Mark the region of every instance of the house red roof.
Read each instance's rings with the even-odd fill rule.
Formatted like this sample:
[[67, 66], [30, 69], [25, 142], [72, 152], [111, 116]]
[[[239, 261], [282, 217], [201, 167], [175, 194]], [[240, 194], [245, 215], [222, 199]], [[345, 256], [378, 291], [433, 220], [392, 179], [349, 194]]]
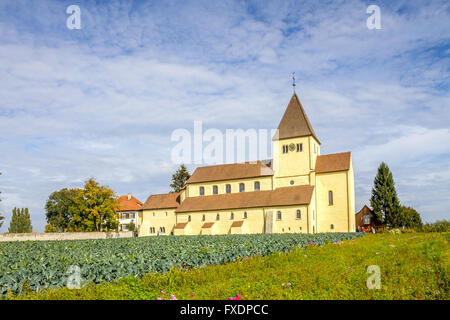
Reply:
[[340, 153], [323, 155], [317, 156], [316, 162], [315, 173], [325, 173], [330, 172], [345, 171], [350, 169], [351, 161], [351, 152], [343, 152], [345, 153]]
[[136, 198], [130, 195], [126, 195], [119, 197], [119, 207], [121, 212], [126, 211], [134, 211], [141, 210], [143, 205], [143, 203], [141, 202]]

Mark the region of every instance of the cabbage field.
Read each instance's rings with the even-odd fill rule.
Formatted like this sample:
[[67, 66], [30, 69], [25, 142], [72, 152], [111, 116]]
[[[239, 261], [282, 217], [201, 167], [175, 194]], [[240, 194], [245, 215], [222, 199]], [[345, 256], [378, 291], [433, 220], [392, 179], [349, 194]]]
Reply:
[[23, 293], [27, 288], [34, 291], [49, 287], [55, 288], [66, 286], [69, 278], [73, 275], [74, 266], [79, 270], [82, 282], [92, 281], [96, 283], [113, 280], [131, 275], [141, 276], [147, 273], [164, 273], [173, 267], [182, 268], [202, 267], [207, 265], [222, 264], [235, 261], [237, 257], [244, 257], [254, 255], [267, 255], [277, 251], [285, 252], [290, 251], [297, 247], [302, 248], [309, 245], [321, 245], [327, 242], [336, 242], [360, 237], [364, 233], [326, 233], [322, 234], [272, 234], [238, 235], [184, 236], [169, 236], [119, 239], [52, 241], [0, 242], [0, 296]]

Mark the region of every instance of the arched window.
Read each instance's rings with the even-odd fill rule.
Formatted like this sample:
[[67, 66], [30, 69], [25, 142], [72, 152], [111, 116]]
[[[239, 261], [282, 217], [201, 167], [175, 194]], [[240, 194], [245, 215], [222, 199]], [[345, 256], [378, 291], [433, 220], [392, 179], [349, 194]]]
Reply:
[[301, 219], [301, 210], [297, 210], [296, 215], [296, 219]]
[[204, 214], [203, 213], [202, 220], [203, 221], [205, 221], [206, 218]]
[[331, 223], [330, 229], [333, 230], [334, 229], [334, 225], [332, 224]]
[[214, 186], [213, 187], [213, 194], [217, 195], [218, 193], [218, 186], [216, 185]]
[[220, 215], [218, 213], [216, 216], [216, 220], [220, 220]]
[[188, 222], [192, 221], [191, 220], [191, 216], [189, 214], [188, 218]]
[[205, 191], [203, 186], [202, 185], [199, 189], [199, 193], [202, 197], [204, 195], [204, 191]]
[[247, 219], [247, 212], [244, 212], [243, 215], [243, 219]]
[[226, 187], [226, 193], [231, 193], [231, 185], [227, 184]]
[[281, 211], [277, 211], [277, 220], [282, 220], [282, 215]]
[[259, 191], [260, 189], [260, 183], [261, 182], [258, 181], [254, 182], [254, 189], [255, 191]]
[[244, 192], [245, 191], [245, 187], [244, 183], [240, 183], [239, 186], [239, 192]]
[[235, 219], [234, 218], [234, 214], [235, 213], [231, 212], [230, 217], [231, 220]]
[[328, 192], [329, 204], [329, 205], [333, 205], [333, 193], [334, 192], [330, 191]]

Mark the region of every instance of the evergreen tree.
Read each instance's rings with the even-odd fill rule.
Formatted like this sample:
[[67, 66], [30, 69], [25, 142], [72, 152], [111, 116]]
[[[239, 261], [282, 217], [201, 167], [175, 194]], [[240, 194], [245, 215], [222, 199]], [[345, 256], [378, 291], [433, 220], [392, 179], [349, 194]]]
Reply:
[[31, 233], [32, 231], [32, 226], [29, 212], [28, 208], [22, 208], [22, 209], [14, 207], [12, 211], [12, 215], [9, 228], [8, 227], [8, 232], [11, 233]]
[[400, 203], [398, 199], [393, 177], [387, 165], [383, 161], [379, 166], [377, 174], [374, 180], [374, 184], [370, 201], [373, 210], [374, 216], [377, 221], [385, 224], [390, 227], [397, 227], [401, 226], [402, 220], [401, 214], [402, 215]]
[[173, 176], [172, 174], [172, 184], [169, 186], [174, 190], [171, 192], [180, 192], [182, 188], [186, 185], [186, 181], [190, 178], [190, 174], [183, 163]]

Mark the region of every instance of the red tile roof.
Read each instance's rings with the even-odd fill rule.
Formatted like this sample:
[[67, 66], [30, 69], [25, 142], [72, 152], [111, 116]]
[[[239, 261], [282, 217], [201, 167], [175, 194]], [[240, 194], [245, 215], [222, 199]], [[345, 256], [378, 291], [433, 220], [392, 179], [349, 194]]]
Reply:
[[265, 176], [273, 176], [273, 170], [261, 161], [254, 161], [256, 162], [251, 162], [228, 164], [210, 166], [198, 167], [187, 181], [187, 183], [195, 183], [215, 181], [248, 178], [258, 177]]
[[159, 194], [151, 195], [149, 196], [144, 204], [143, 209], [162, 209], [177, 208], [179, 205], [179, 193], [170, 193], [166, 194]]
[[345, 171], [350, 169], [351, 159], [351, 152], [343, 152], [345, 153], [340, 153], [324, 155], [317, 156], [315, 172], [318, 173], [323, 173], [341, 171]]
[[231, 228], [236, 227], [241, 227], [243, 225], [244, 221], [234, 221], [231, 226]]
[[184, 229], [188, 223], [187, 222], [185, 223], [177, 223], [174, 228], [177, 229]]
[[301, 205], [310, 203], [314, 187], [309, 185], [285, 187], [274, 190], [247, 192], [191, 197], [185, 199], [176, 210], [176, 212], [185, 212], [206, 211], [221, 210], [245, 208], [264, 207], [295, 205]]
[[119, 207], [120, 212], [125, 211], [133, 211], [142, 210], [142, 208], [143, 204], [136, 198], [132, 196], [130, 197], [132, 198], [128, 199], [128, 195], [124, 195], [124, 196], [119, 197]]
[[203, 224], [202, 228], [211, 228], [214, 224], [214, 222], [207, 222]]

